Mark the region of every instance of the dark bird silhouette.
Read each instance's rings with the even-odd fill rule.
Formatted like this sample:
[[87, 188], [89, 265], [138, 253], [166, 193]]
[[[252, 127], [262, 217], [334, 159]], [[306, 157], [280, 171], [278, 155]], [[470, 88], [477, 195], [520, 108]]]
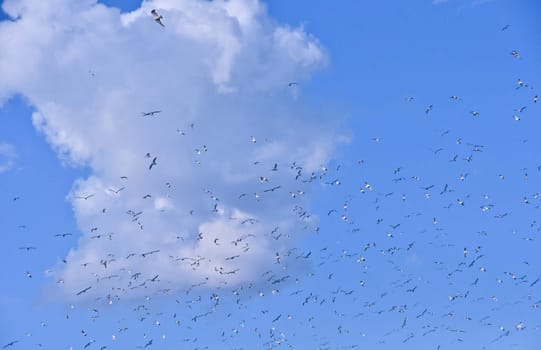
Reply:
[[16, 341], [11, 341], [11, 342], [4, 345], [3, 348], [4, 349], [14, 345], [15, 344], [19, 342], [18, 340], [14, 340]]
[[76, 295], [80, 295], [84, 293], [85, 293], [92, 288], [92, 286], [88, 286], [90, 287], [87, 287], [77, 293]]
[[35, 250], [36, 248], [37, 247], [29, 246], [23, 246], [25, 247], [20, 247], [17, 249], [29, 251], [31, 250]]
[[267, 189], [265, 189], [264, 192], [272, 192], [276, 190], [281, 188], [281, 186], [277, 186]]
[[160, 252], [160, 250], [151, 250], [153, 251], [146, 252], [141, 254], [141, 255], [144, 259], [147, 255], [149, 255]]
[[156, 164], [157, 166], [157, 157], [154, 157], [150, 165], [149, 166], [149, 170], [153, 169], [151, 168], [154, 167]]
[[70, 236], [73, 234], [71, 233], [60, 233], [58, 234], [53, 235], [56, 237], [63, 237]]
[[162, 112], [159, 110], [155, 110], [157, 111], [146, 112], [142, 112], [142, 116], [155, 116], [153, 115], [157, 114]]

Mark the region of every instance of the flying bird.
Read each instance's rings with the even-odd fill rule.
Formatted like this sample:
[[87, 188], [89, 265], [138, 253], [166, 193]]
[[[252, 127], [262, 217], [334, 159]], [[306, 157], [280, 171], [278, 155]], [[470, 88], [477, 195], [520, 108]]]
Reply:
[[154, 8], [151, 12], [151, 13], [153, 20], [163, 27], [165, 27], [161, 20], [163, 19], [163, 16], [158, 14], [156, 10]]
[[73, 234], [71, 233], [60, 233], [53, 235], [56, 237], [63, 237], [70, 236]]
[[87, 287], [77, 293], [76, 295], [80, 295], [86, 292], [92, 288], [92, 286], [88, 286], [90, 287]]
[[24, 247], [20, 247], [17, 249], [29, 251], [31, 250], [35, 250], [36, 248], [37, 247], [29, 246], [22, 246]]
[[149, 166], [149, 170], [151, 170], [153, 166], [157, 165], [157, 157], [154, 157], [151, 164]]
[[159, 110], [155, 110], [157, 111], [146, 112], [142, 112], [142, 116], [155, 116], [153, 115], [157, 114], [162, 112]]
[[160, 252], [160, 250], [151, 250], [153, 251], [146, 252], [141, 254], [141, 255], [144, 259], [147, 255], [152, 255], [152, 254]]
[[264, 192], [272, 192], [276, 190], [281, 188], [281, 186], [277, 186], [267, 189], [265, 189]]
[[19, 342], [18, 340], [14, 340], [16, 341], [12, 341], [3, 346], [3, 349], [7, 348], [14, 345], [15, 344]]
[[81, 196], [77, 196], [74, 198], [88, 200], [90, 198], [94, 196], [94, 194], [90, 194], [88, 195]]
[[115, 194], [119, 194], [120, 190], [121, 191], [126, 187], [122, 187], [116, 190], [112, 188], [108, 188], [108, 192], [109, 191]]

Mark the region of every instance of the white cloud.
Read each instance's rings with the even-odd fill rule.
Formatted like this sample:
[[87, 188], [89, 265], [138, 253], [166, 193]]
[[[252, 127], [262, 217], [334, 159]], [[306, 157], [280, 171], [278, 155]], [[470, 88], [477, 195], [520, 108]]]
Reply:
[[[473, 6], [482, 5], [494, 1], [492, 0], [469, 0], [469, 3]], [[435, 5], [439, 5], [449, 3], [449, 0], [432, 0], [432, 4]]]
[[[303, 195], [290, 195], [307, 189], [306, 179], [327, 160], [339, 140], [330, 121], [300, 105], [287, 84], [292, 81], [306, 82], [314, 72], [326, 64], [326, 55], [320, 44], [302, 29], [276, 24], [266, 13], [264, 5], [255, 0], [205, 1], [145, 1], [139, 10], [124, 14], [93, 1], [74, 1], [6, 0], [2, 9], [16, 21], [0, 23], [0, 98], [5, 99], [14, 94], [23, 94], [35, 109], [33, 122], [66, 163], [90, 166], [92, 176], [77, 180], [69, 196], [82, 237], [66, 258], [52, 273], [68, 296], [91, 285], [90, 290], [77, 298], [113, 295], [125, 297], [149, 293], [165, 288], [177, 290], [199, 283], [211, 286], [256, 283], [265, 270], [283, 273], [295, 241], [307, 226], [313, 226], [313, 218], [300, 214], [307, 203]], [[148, 13], [155, 7], [163, 17], [164, 28], [153, 22]], [[162, 111], [151, 116], [141, 116], [145, 111]], [[149, 168], [156, 156], [156, 164]]]
[[0, 174], [8, 171], [12, 169], [15, 165], [16, 154], [15, 150], [13, 146], [9, 144], [0, 142]]

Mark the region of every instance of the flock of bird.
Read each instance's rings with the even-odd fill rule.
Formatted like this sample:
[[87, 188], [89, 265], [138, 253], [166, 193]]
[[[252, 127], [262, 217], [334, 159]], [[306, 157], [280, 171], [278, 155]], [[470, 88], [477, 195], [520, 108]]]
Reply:
[[[372, 179], [371, 159], [360, 159], [353, 163], [322, 165], [318, 171], [308, 171], [298, 162], [284, 164], [279, 159], [267, 165], [251, 160], [247, 165], [261, 170], [254, 182], [260, 191], [235, 193], [236, 200], [256, 202], [283, 200], [291, 207], [292, 218], [304, 227], [304, 238], [300, 239], [276, 226], [266, 237], [278, 246], [272, 262], [273, 268], [262, 272], [253, 282], [227, 285], [228, 279], [242, 272], [244, 267], [214, 266], [212, 274], [182, 290], [171, 290], [159, 274], [146, 275], [132, 270], [128, 281], [106, 294], [87, 299], [80, 307], [89, 309], [76, 316], [79, 306], [71, 305], [65, 316], [66, 322], [78, 317], [86, 318], [89, 328], [78, 330], [80, 341], [69, 349], [114, 349], [127, 334], [141, 349], [164, 348], [209, 349], [214, 348], [247, 349], [256, 344], [261, 348], [302, 348], [331, 349], [351, 349], [366, 346], [365, 339], [371, 339], [373, 349], [388, 344], [394, 347], [419, 341], [419, 348], [448, 349], [482, 344], [489, 349], [529, 330], [540, 341], [541, 323], [527, 323], [517, 316], [508, 320], [504, 317], [516, 308], [524, 315], [533, 314], [541, 320], [541, 275], [534, 262], [535, 257], [525, 255], [522, 262], [508, 264], [513, 268], [505, 271], [500, 265], [505, 253], [494, 241], [530, 252], [536, 244], [541, 225], [534, 217], [541, 209], [541, 193], [512, 194], [532, 219], [526, 223], [509, 223], [514, 215], [490, 193], [481, 195], [467, 184], [477, 178], [476, 162], [490, 151], [490, 147], [471, 140], [463, 140], [457, 130], [454, 140], [448, 141], [456, 131], [446, 130], [439, 135], [443, 142], [430, 150], [429, 166], [450, 169], [451, 175], [443, 180], [424, 174], [418, 164], [392, 164], [387, 174]], [[209, 262], [205, 256], [168, 256], [167, 252], [151, 248], [121, 256], [98, 257], [87, 264], [99, 265], [103, 273], [96, 282], [71, 293], [77, 298], [93, 293], [104, 280], [116, 281], [119, 275], [104, 275], [117, 260], [128, 262], [132, 259], [171, 259], [194, 270]], [[238, 262], [250, 249], [256, 235], [246, 234], [226, 242], [218, 238], [210, 238], [217, 249], [226, 245], [237, 247], [236, 253], [225, 257], [224, 262]], [[492, 174], [502, 183], [514, 177], [532, 187], [541, 184], [541, 163], [516, 170], [519, 175]], [[539, 108], [537, 90], [519, 78], [515, 87], [531, 101], [510, 113], [516, 123], [527, 110]], [[33, 348], [30, 333], [0, 345], [4, 348]], [[123, 300], [123, 293], [144, 289], [153, 284], [152, 292], [135, 300]], [[115, 241], [115, 235], [93, 227], [90, 239]], [[107, 189], [119, 198], [130, 187], [128, 174], [121, 178], [124, 185]], [[147, 153], [148, 167], [140, 171], [152, 172], [161, 166], [158, 155]], [[204, 190], [212, 204], [208, 210], [219, 215], [220, 195]], [[107, 340], [92, 329], [100, 322], [113, 325]], [[143, 211], [134, 210], [127, 213], [129, 219], [143, 229]], [[438, 105], [430, 104], [416, 112], [423, 118], [438, 113]], [[23, 245], [16, 248], [23, 254], [39, 254], [39, 246]], [[317, 198], [317, 191], [327, 192], [327, 201], [310, 205], [306, 198]], [[75, 201], [92, 202], [96, 193], [79, 193]], [[386, 139], [374, 136], [369, 142], [374, 152]], [[257, 148], [262, 142], [257, 136], [248, 135], [245, 142]], [[514, 225], [518, 229], [506, 238], [497, 230]], [[51, 239], [72, 239], [73, 233], [53, 233]], [[118, 314], [107, 308], [122, 302], [126, 311]], [[152, 19], [164, 28], [163, 16], [152, 10]], [[141, 113], [143, 117], [160, 117], [161, 109]], [[473, 118], [483, 118], [483, 113], [477, 110], [463, 111]], [[255, 218], [243, 218], [242, 226], [258, 225]], [[213, 150], [204, 145], [195, 148], [198, 156]], [[209, 287], [214, 277], [225, 281], [221, 287]], [[447, 103], [461, 103], [462, 96], [452, 95]], [[277, 175], [289, 177], [288, 183], [276, 183]], [[205, 232], [199, 232], [195, 241], [208, 239]], [[520, 53], [515, 50], [510, 52], [513, 59], [521, 59]], [[408, 107], [416, 102], [416, 97], [406, 97]], [[286, 83], [285, 88], [295, 87], [298, 83]], [[454, 230], [472, 231], [455, 235]], [[41, 321], [40, 328], [47, 328], [47, 322]], [[26, 271], [27, 278], [32, 279], [32, 272]], [[188, 133], [176, 130], [183, 138]], [[13, 202], [25, 199], [17, 196]], [[177, 237], [182, 242], [189, 237]]]

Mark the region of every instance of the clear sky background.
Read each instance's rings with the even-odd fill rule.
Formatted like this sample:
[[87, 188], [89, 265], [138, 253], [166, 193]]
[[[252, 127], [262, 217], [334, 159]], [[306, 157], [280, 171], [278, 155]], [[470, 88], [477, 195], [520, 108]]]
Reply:
[[[3, 0], [0, 21], [0, 231], [3, 237], [0, 300], [0, 346], [9, 349], [264, 349], [285, 348], [308, 349], [539, 349], [541, 345], [541, 155], [541, 100], [540, 2], [532, 0], [303, 1], [218, 1], [180, 0], [133, 1]], [[163, 28], [151, 18], [152, 8], [162, 15]]]

